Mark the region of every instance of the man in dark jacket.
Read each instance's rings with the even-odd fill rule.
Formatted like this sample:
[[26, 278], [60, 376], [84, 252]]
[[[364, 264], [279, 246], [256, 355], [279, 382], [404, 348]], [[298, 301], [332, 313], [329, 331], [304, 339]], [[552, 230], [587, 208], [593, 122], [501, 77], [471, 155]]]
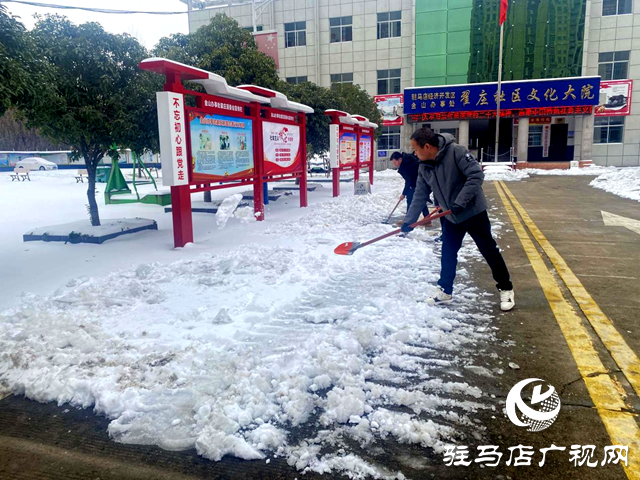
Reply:
[[484, 176], [481, 168], [477, 161], [464, 146], [458, 145], [451, 134], [436, 134], [428, 128], [420, 128], [411, 137], [411, 143], [420, 161], [413, 208], [409, 208], [402, 227], [402, 232], [409, 232], [413, 229], [409, 226], [418, 219], [420, 212], [419, 206], [426, 202], [428, 186], [433, 190], [434, 198], [443, 210], [452, 210], [443, 223], [441, 273], [438, 283], [440, 290], [426, 301], [432, 304], [445, 304], [452, 302], [452, 293], [457, 264], [457, 255], [465, 235], [469, 233], [492, 270], [493, 277], [500, 292], [501, 306], [502, 311], [511, 310], [515, 305], [513, 288], [508, 270], [500, 251], [491, 233], [491, 227], [487, 212], [487, 205], [482, 186]]
[[[405, 181], [405, 185], [402, 193], [399, 200], [407, 199], [407, 212], [411, 205], [415, 191], [418, 177], [419, 161], [416, 155], [398, 152], [395, 152], [391, 155], [391, 159], [394, 166]], [[429, 211], [426, 203], [421, 211], [426, 217], [429, 213]], [[432, 194], [427, 184], [427, 202], [430, 195]]]

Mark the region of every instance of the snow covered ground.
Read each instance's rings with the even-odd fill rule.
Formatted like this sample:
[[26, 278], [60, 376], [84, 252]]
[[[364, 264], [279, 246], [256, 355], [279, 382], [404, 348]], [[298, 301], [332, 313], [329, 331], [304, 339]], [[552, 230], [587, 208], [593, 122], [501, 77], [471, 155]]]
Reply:
[[[464, 265], [479, 254], [471, 243], [463, 247], [455, 302], [452, 308], [433, 308], [415, 301], [431, 292], [440, 268], [434, 231], [419, 229], [406, 238], [392, 237], [346, 257], [333, 254], [334, 247], [345, 241], [361, 241], [390, 231], [383, 223], [402, 189], [400, 176], [394, 171], [377, 173], [372, 195], [353, 197], [351, 184], [342, 184], [342, 197], [332, 199], [330, 185], [309, 194], [310, 208], [299, 210], [297, 194], [281, 198], [267, 207], [265, 222], [256, 222], [242, 209], [232, 215], [194, 214], [195, 245], [172, 250], [171, 216], [155, 205], [105, 205], [101, 193], [98, 197], [102, 218], [144, 217], [158, 221], [159, 230], [123, 236], [99, 246], [21, 242], [21, 235], [30, 228], [85, 219], [85, 185], [75, 183], [72, 172], [34, 172], [32, 183], [16, 183], [0, 177], [1, 266], [0, 296], [0, 393], [10, 391], [36, 400], [90, 407], [112, 419], [108, 432], [117, 441], [179, 450], [195, 447], [202, 456], [216, 461], [226, 455], [255, 460], [283, 455], [299, 471], [342, 472], [354, 477], [400, 477], [402, 473], [385, 469], [385, 441], [412, 444], [441, 451], [446, 443], [483, 432], [472, 412], [489, 407], [485, 393], [465, 380], [471, 370], [482, 377], [498, 374], [502, 359], [490, 358], [478, 345], [493, 340], [489, 302], [496, 298], [472, 285]], [[215, 193], [230, 198], [240, 190]], [[238, 203], [234, 196], [226, 204]]]
[[624, 198], [628, 198], [633, 200], [640, 201], [640, 167], [629, 167], [627, 168], [611, 170], [595, 179], [590, 184], [591, 186], [602, 189], [610, 193], [615, 194]]

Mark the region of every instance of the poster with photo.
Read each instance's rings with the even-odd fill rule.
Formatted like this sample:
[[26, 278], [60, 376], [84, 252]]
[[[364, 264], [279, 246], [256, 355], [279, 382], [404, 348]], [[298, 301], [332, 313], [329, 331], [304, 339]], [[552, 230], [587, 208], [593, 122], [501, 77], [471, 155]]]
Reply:
[[339, 151], [340, 149], [340, 166], [345, 166], [355, 164], [357, 163], [357, 137], [356, 133], [342, 132], [340, 136]]
[[264, 174], [269, 175], [291, 173], [300, 169], [302, 161], [300, 147], [301, 139], [300, 126], [269, 122], [263, 122], [262, 132], [263, 136]]
[[213, 180], [244, 178], [253, 174], [254, 168], [252, 134], [252, 120], [215, 114], [208, 114], [190, 110], [189, 115], [191, 143], [191, 158], [194, 174], [205, 175]]
[[403, 102], [404, 94], [389, 94], [387, 95], [378, 95], [373, 97], [383, 118], [383, 126], [392, 126], [403, 125]]
[[372, 137], [369, 135], [361, 135], [359, 142], [359, 163], [366, 163], [372, 160], [371, 154], [372, 150]]
[[600, 86], [600, 104], [595, 109], [595, 116], [625, 116], [630, 114], [633, 80], [615, 80], [613, 81], [601, 81]]

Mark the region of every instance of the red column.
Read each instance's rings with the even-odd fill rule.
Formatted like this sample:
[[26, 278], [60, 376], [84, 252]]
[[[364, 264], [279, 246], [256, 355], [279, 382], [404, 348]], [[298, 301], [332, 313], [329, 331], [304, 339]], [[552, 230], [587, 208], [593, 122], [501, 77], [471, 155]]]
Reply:
[[301, 117], [301, 161], [302, 175], [300, 179], [300, 207], [308, 207], [307, 175], [307, 171], [306, 132], [306, 117], [304, 113], [298, 113]]
[[190, 187], [188, 186], [171, 186], [172, 211], [174, 238], [174, 247], [179, 248], [183, 247], [188, 243], [193, 243], [193, 231], [191, 206]]
[[253, 135], [254, 139], [253, 143], [254, 157], [254, 212], [257, 221], [263, 221], [265, 213], [264, 206], [264, 189], [263, 180], [264, 162], [262, 132], [262, 127], [260, 115], [260, 104], [254, 104], [253, 113], [254, 111], [253, 122]]
[[333, 197], [338, 197], [340, 194], [340, 169], [338, 168], [334, 168], [332, 169], [333, 191]]
[[373, 185], [374, 173], [373, 161], [372, 159], [369, 165], [369, 177], [370, 185]]
[[359, 175], [361, 166], [360, 161], [360, 130], [359, 126], [354, 128], [356, 135], [356, 167], [354, 171], [354, 189], [355, 187], [355, 183], [359, 181]]

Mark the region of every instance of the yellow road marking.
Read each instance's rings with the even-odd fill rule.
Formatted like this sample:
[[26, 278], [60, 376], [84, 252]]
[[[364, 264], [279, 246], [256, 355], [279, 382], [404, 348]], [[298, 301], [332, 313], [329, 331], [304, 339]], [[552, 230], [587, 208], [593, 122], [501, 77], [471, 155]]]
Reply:
[[615, 383], [602, 363], [593, 344], [590, 336], [580, 317], [563, 295], [558, 283], [547, 267], [499, 184], [494, 182], [510, 219], [528, 257], [553, 313], [559, 325], [596, 409], [613, 443], [629, 447], [629, 463], [624, 469], [629, 480], [640, 480], [640, 462], [637, 457], [640, 453], [640, 429], [633, 415], [624, 411], [627, 407]]
[[500, 184], [522, 218], [526, 226], [549, 258], [586, 317], [637, 394], [640, 396], [640, 360], [634, 351], [629, 346], [610, 320], [604, 313], [587, 291], [576, 275], [572, 272], [565, 261], [538, 228], [504, 183], [500, 181]]

